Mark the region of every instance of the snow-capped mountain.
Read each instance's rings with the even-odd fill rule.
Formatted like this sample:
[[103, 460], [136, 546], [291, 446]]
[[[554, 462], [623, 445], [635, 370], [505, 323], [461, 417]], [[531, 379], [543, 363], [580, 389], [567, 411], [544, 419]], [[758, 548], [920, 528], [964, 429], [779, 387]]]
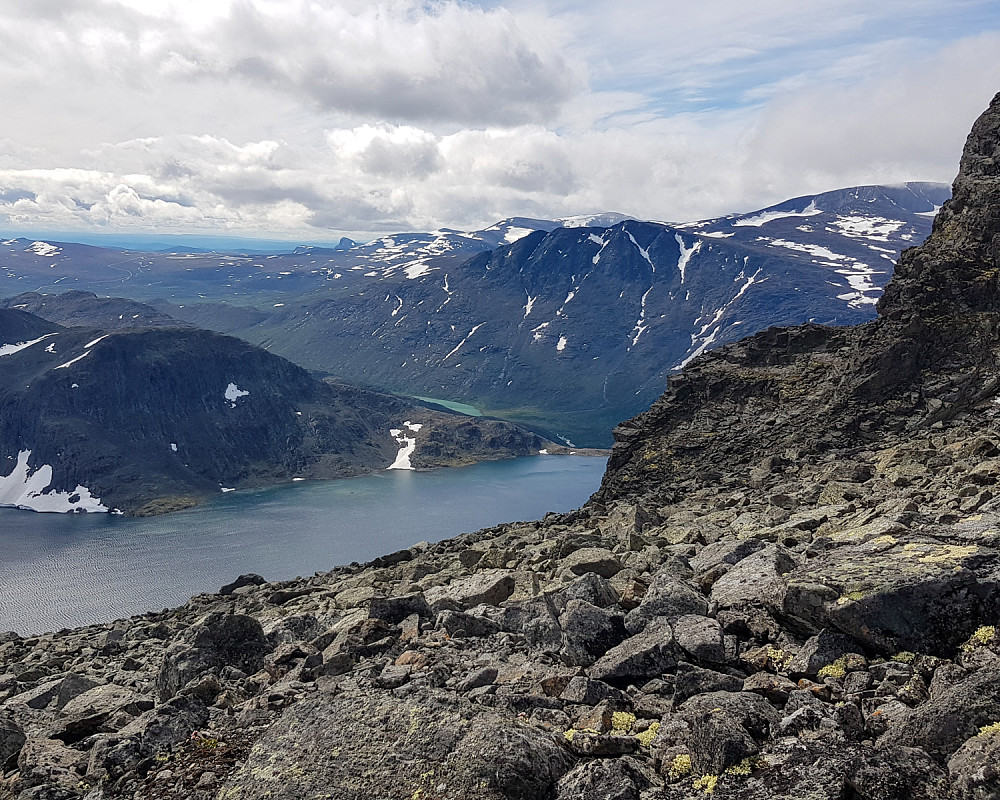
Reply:
[[662, 392], [667, 377], [706, 350], [771, 326], [813, 321], [834, 326], [868, 321], [901, 249], [921, 242], [930, 231], [933, 211], [949, 194], [946, 185], [909, 184], [901, 187], [862, 187], [800, 198], [756, 212], [678, 226], [627, 220], [606, 228], [539, 228], [525, 235], [509, 221], [495, 231], [516, 241], [464, 259], [426, 254], [417, 266], [399, 239], [357, 280], [348, 279], [249, 318], [247, 310], [213, 305], [169, 310], [193, 322], [234, 332], [311, 367], [397, 391], [463, 400], [543, 426], [583, 445], [605, 442], [613, 424], [645, 407]]
[[476, 233], [448, 230], [387, 236], [362, 244], [344, 242], [337, 248], [300, 248], [286, 254], [133, 253], [49, 242], [10, 241], [0, 244], [0, 292], [12, 295], [32, 290], [48, 293], [73, 288], [160, 301], [160, 308], [171, 316], [242, 337], [306, 366], [352, 381], [408, 394], [463, 401], [554, 431], [579, 444], [607, 444], [613, 424], [647, 407], [663, 390], [667, 376], [708, 349], [771, 326], [803, 323], [854, 324], [874, 318], [874, 307], [902, 249], [920, 243], [929, 234], [935, 209], [950, 195], [943, 184], [911, 183], [897, 186], [863, 186], [799, 198], [750, 213], [676, 225], [636, 221], [616, 215], [550, 220], [511, 218]]

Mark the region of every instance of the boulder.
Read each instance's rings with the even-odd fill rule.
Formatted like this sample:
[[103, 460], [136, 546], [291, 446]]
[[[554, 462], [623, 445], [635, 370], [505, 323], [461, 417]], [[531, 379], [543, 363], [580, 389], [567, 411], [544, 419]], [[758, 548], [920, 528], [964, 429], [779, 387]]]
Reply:
[[952, 790], [955, 800], [993, 800], [1000, 797], [1000, 731], [977, 735], [970, 738], [950, 757], [947, 766], [952, 784]]
[[995, 571], [1000, 552], [976, 544], [954, 545], [912, 537], [885, 537], [857, 546], [835, 548], [787, 574], [787, 589], [781, 602], [782, 613], [813, 631], [831, 629], [846, 633], [867, 649], [889, 656], [903, 650], [948, 656], [979, 627], [994, 622], [1000, 610], [1000, 572]]
[[706, 615], [708, 611], [708, 602], [701, 593], [668, 571], [660, 571], [654, 577], [637, 608], [630, 611], [626, 617], [626, 626], [632, 634], [639, 633], [652, 618], [660, 617], [672, 620], [687, 614]]
[[16, 766], [17, 758], [26, 740], [25, 734], [17, 724], [0, 712], [0, 775]]
[[583, 575], [589, 573], [593, 573], [605, 578], [611, 578], [622, 570], [622, 565], [618, 559], [610, 550], [596, 547], [588, 547], [579, 549], [562, 559], [560, 566], [576, 575]]
[[698, 695], [717, 691], [738, 692], [743, 688], [743, 681], [737, 677], [681, 662], [676, 667], [673, 701], [675, 705], [679, 705], [689, 698]]
[[786, 670], [792, 677], [804, 677], [815, 678], [820, 670], [831, 665], [848, 653], [862, 654], [861, 648], [847, 635], [824, 631], [819, 634], [810, 638], [787, 665]]
[[609, 651], [586, 671], [590, 677], [614, 685], [640, 684], [650, 679], [659, 677], [677, 664], [677, 649], [669, 622], [664, 619], [654, 619], [641, 633], [626, 640]]
[[558, 621], [563, 632], [564, 642], [561, 652], [564, 662], [571, 665], [588, 666], [626, 638], [628, 634], [625, 628], [623, 615], [605, 610], [582, 600], [570, 600]]
[[496, 606], [506, 600], [513, 594], [516, 583], [514, 575], [508, 570], [490, 570], [477, 573], [471, 576], [455, 580], [448, 585], [429, 588], [424, 592], [428, 605], [438, 610], [448, 609], [450, 604], [454, 604], [453, 610], [468, 609], [481, 604]]
[[559, 591], [554, 599], [559, 603], [564, 604], [571, 600], [582, 600], [602, 608], [616, 606], [618, 602], [618, 596], [608, 579], [591, 572], [583, 575]]
[[981, 728], [1000, 721], [1000, 663], [994, 663], [981, 669], [910, 712], [898, 725], [892, 725], [883, 737], [884, 741], [904, 746], [923, 748], [942, 764], [949, 758], [968, 740], [979, 733]]
[[722, 663], [726, 661], [726, 652], [722, 628], [716, 620], [705, 616], [689, 614], [674, 620], [672, 627], [675, 641], [687, 654], [699, 662]]
[[766, 605], [784, 593], [785, 584], [783, 576], [795, 568], [795, 562], [790, 554], [781, 546], [772, 544], [741, 559], [712, 585], [710, 596], [713, 602], [724, 608], [742, 605]]
[[419, 592], [405, 595], [385, 598], [374, 597], [370, 600], [369, 611], [369, 617], [381, 619], [394, 624], [398, 624], [411, 615], [416, 614], [424, 618], [431, 618], [433, 615], [424, 595]]
[[641, 792], [650, 785], [650, 780], [645, 776], [643, 766], [633, 758], [624, 757], [613, 760], [603, 759], [589, 761], [579, 765], [563, 776], [558, 785], [555, 800], [639, 800]]
[[258, 621], [248, 615], [213, 613], [199, 623], [188, 628], [167, 650], [156, 680], [156, 687], [162, 701], [172, 697], [191, 680], [209, 672], [232, 666], [250, 675], [264, 667], [264, 657], [274, 649]]
[[386, 694], [335, 697], [324, 692], [291, 706], [256, 744], [244, 764], [231, 775], [219, 794], [230, 800], [285, 800], [316, 796], [349, 797], [355, 800], [448, 796], [477, 800], [546, 800], [555, 794], [557, 783], [572, 766], [574, 761], [553, 735], [542, 732], [515, 717], [468, 704], [444, 693], [413, 694], [405, 700]]
[[118, 711], [134, 717], [154, 706], [151, 698], [143, 696], [132, 690], [115, 684], [105, 684], [93, 688], [78, 696], [66, 704], [52, 730], [52, 736], [70, 744], [99, 731]]
[[558, 622], [558, 615], [552, 598], [546, 595], [539, 595], [524, 600], [508, 601], [495, 617], [489, 617], [496, 620], [503, 631], [523, 635], [529, 646], [548, 652], [557, 653], [562, 645], [562, 631]]

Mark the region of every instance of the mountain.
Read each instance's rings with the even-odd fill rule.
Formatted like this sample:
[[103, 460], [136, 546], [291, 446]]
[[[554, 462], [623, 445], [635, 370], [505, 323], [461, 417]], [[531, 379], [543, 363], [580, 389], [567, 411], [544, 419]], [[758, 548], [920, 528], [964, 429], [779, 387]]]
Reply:
[[[539, 437], [497, 420], [473, 419], [358, 387], [319, 381], [291, 362], [234, 338], [194, 328], [138, 327], [99, 329], [61, 326], [17, 309], [0, 310], [0, 503], [45, 511], [120, 511], [132, 514], [157, 513], [191, 505], [221, 491], [298, 480], [342, 477], [387, 468], [427, 467], [535, 453], [546, 444]], [[99, 301], [97, 307], [123, 308], [120, 304]], [[53, 303], [64, 311], [68, 303]]]
[[163, 307], [170, 314], [262, 344], [305, 365], [353, 381], [363, 380], [399, 393], [459, 399], [505, 417], [540, 426], [579, 444], [605, 444], [612, 425], [646, 407], [663, 391], [667, 377], [706, 350], [772, 326], [810, 322], [843, 326], [868, 321], [900, 251], [923, 240], [930, 231], [932, 210], [950, 194], [944, 185], [916, 183], [897, 187], [868, 186], [800, 198], [750, 214], [679, 226], [627, 220], [608, 228], [555, 228], [527, 233], [512, 220], [498, 227], [513, 243], [463, 259], [435, 253], [418, 235], [392, 238], [368, 245], [366, 270], [305, 295], [290, 294], [274, 307], [253, 310], [214, 303]]
[[64, 326], [101, 328], [107, 330], [142, 327], [189, 327], [190, 324], [174, 318], [151, 306], [125, 298], [99, 297], [93, 293], [75, 290], [56, 294], [24, 293], [11, 298], [0, 299], [0, 309], [19, 309]]
[[320, 797], [498, 800], [897, 800], [979, 800], [1000, 794], [1000, 498], [993, 496], [1000, 471], [1000, 250], [1000, 93], [969, 135], [952, 199], [941, 209], [928, 242], [905, 253], [873, 320], [850, 329], [807, 325], [768, 331], [694, 358], [649, 411], [620, 426], [601, 491], [580, 511], [496, 527], [434, 544], [422, 543], [372, 561], [277, 584], [250, 574], [177, 608], [103, 625], [26, 638], [6, 633], [0, 655], [0, 763], [11, 770], [2, 787], [23, 800], [138, 797], [245, 800]]

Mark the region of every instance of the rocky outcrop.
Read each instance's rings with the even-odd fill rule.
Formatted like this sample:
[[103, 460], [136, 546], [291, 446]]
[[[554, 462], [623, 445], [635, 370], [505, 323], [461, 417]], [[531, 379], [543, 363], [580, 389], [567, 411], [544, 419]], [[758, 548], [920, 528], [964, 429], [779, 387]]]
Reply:
[[[108, 800], [119, 798], [392, 798], [693, 800], [710, 796], [743, 800], [978, 800], [1000, 796], [996, 757], [1000, 749], [1000, 499], [993, 496], [1000, 465], [995, 349], [994, 310], [964, 301], [963, 280], [992, 274], [982, 239], [941, 224], [928, 250], [939, 254], [931, 285], [904, 269], [902, 288], [887, 295], [883, 318], [860, 330], [774, 330], [699, 360], [646, 415], [622, 426], [601, 492], [580, 512], [494, 528], [279, 585], [249, 575], [177, 609], [106, 625], [33, 637], [0, 636], [0, 752], [9, 768], [0, 797]], [[976, 178], [948, 219], [993, 220], [992, 181]], [[972, 137], [963, 170], [1000, 126], [1000, 94]]]

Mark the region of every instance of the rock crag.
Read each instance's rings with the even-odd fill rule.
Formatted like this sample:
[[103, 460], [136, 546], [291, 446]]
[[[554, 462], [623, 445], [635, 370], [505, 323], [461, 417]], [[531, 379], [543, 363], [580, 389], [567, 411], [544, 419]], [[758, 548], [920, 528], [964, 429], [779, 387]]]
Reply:
[[0, 796], [56, 800], [129, 798], [491, 800], [692, 800], [709, 796], [745, 800], [978, 800], [1000, 797], [1000, 503], [995, 495], [1000, 466], [997, 275], [1000, 214], [1000, 94], [969, 138], [955, 190], [926, 246], [906, 252], [876, 321], [856, 329], [775, 329], [697, 359], [647, 413], [619, 427], [604, 485], [580, 512], [494, 528], [279, 585], [252, 574], [180, 608], [106, 625], [27, 638], [9, 634], [0, 645], [0, 766], [7, 770]]

